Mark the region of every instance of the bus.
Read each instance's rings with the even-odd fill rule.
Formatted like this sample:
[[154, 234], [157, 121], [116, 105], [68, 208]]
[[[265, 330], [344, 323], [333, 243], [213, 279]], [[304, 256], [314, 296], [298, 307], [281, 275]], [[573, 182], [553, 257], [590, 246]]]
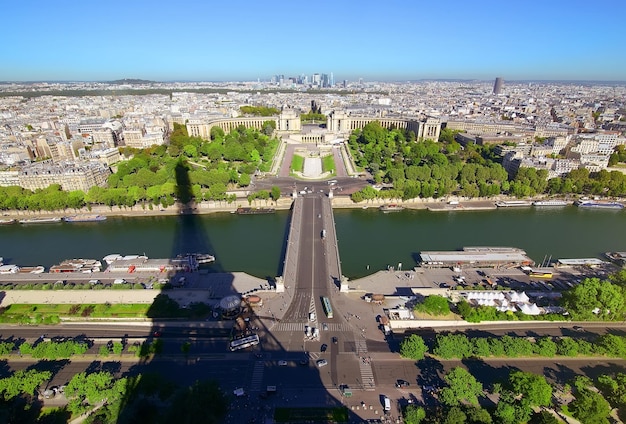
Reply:
[[551, 272], [532, 271], [529, 273], [529, 277], [534, 278], [545, 278], [549, 279], [553, 278], [553, 273]]
[[322, 303], [323, 309], [327, 317], [331, 319], [333, 318], [333, 311], [329, 300], [328, 297], [322, 297]]
[[258, 345], [260, 341], [258, 334], [253, 334], [245, 337], [232, 340], [229, 345], [230, 351], [234, 351], [247, 348], [253, 346]]

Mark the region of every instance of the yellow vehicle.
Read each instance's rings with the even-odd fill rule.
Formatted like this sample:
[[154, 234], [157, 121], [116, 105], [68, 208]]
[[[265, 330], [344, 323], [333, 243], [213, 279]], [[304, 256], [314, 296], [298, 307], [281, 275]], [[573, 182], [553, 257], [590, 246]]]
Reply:
[[548, 279], [553, 278], [553, 273], [551, 272], [544, 272], [532, 271], [531, 273], [530, 271], [529, 277], [534, 278], [546, 278]]

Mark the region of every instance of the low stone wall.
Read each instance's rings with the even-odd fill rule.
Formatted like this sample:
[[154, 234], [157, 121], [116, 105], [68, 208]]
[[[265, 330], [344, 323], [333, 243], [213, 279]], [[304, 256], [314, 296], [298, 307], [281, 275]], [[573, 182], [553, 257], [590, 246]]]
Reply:
[[[441, 327], [457, 327], [461, 328], [468, 327], [474, 328], [475, 327], [489, 325], [504, 325], [512, 327], [518, 325], [523, 327], [527, 327], [534, 321], [486, 321], [478, 323], [471, 323], [461, 319], [455, 320], [420, 320], [416, 319], [412, 320], [390, 320], [389, 324], [392, 330], [421, 329], [425, 329]], [[539, 322], [545, 323], [548, 321], [540, 321]]]

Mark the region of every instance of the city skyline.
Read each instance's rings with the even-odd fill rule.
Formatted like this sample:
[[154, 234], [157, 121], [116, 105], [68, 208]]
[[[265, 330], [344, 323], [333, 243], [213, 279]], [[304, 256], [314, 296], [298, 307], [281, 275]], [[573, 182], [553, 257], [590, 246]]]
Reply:
[[108, 81], [128, 78], [161, 81], [265, 81], [280, 73], [287, 78], [316, 73], [333, 73], [336, 83], [343, 80], [398, 81], [428, 79], [493, 80], [500, 75], [505, 81], [526, 80], [626, 81], [626, 56], [619, 54], [626, 30], [609, 17], [624, 15], [626, 5], [614, 0], [603, 0], [591, 7], [581, 1], [557, 2], [528, 1], [522, 4], [508, 4], [487, 0], [469, 4], [446, 0], [435, 5], [401, 0], [383, 6], [373, 1], [335, 3], [323, 0], [312, 5], [296, 3], [283, 7], [248, 1], [212, 4], [191, 0], [173, 6], [161, 1], [107, 2], [107, 8], [89, 2], [78, 4], [64, 0], [48, 4], [27, 0], [6, 5], [6, 19], [0, 32], [4, 42], [0, 50], [4, 59], [0, 74], [0, 81]]

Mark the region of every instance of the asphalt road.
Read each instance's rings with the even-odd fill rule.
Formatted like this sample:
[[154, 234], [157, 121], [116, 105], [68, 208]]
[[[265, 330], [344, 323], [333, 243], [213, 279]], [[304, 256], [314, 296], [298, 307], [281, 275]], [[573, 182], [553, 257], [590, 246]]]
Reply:
[[[478, 361], [438, 361], [427, 359], [416, 364], [389, 352], [397, 351], [399, 340], [383, 341], [365, 338], [365, 328], [359, 331], [360, 319], [373, 321], [375, 315], [355, 317], [352, 303], [336, 291], [340, 271], [331, 256], [336, 244], [331, 211], [325, 207], [328, 184], [319, 182], [294, 186], [293, 179], [285, 179], [281, 188], [285, 193], [306, 188], [309, 192], [302, 197], [303, 207], [298, 237], [293, 240], [297, 245], [297, 264], [296, 277], [282, 306], [280, 322], [273, 317], [272, 311], [263, 309], [264, 317], [251, 317], [251, 326], [257, 327], [263, 343], [251, 352], [231, 353], [226, 350], [229, 330], [204, 328], [201, 323], [186, 324], [168, 322], [146, 323], [142, 325], [76, 324], [42, 327], [0, 326], [1, 339], [16, 337], [33, 341], [43, 334], [47, 337], [86, 337], [97, 341], [90, 353], [97, 353], [98, 343], [125, 338], [132, 340], [163, 340], [163, 354], [144, 362], [130, 358], [98, 358], [91, 356], [39, 363], [34, 367], [46, 367], [54, 372], [49, 386], [65, 384], [74, 374], [86, 370], [108, 370], [122, 376], [153, 371], [171, 378], [181, 384], [192, 384], [198, 377], [216, 379], [227, 393], [242, 386], [252, 395], [243, 399], [233, 399], [236, 405], [228, 422], [242, 422], [271, 413], [265, 407], [274, 405], [306, 406], [341, 404], [357, 407], [364, 402], [376, 409], [358, 412], [362, 418], [375, 418], [375, 410], [380, 410], [380, 396], [385, 394], [398, 406], [412, 397], [435, 401], [421, 391], [424, 385], [441, 386], [444, 373], [455, 366], [464, 365], [486, 385], [505, 377], [511, 369], [520, 369], [545, 375], [556, 384], [562, 384], [576, 375], [596, 376], [601, 373], [611, 371], [625, 372], [626, 360], [568, 359], [506, 359]], [[466, 330], [469, 335], [497, 337], [505, 334], [589, 337], [607, 332], [622, 335], [626, 334], [626, 325], [583, 324], [576, 331], [571, 323], [532, 323], [526, 326], [488, 325]], [[364, 180], [349, 178], [337, 178], [336, 186], [348, 190], [364, 185]], [[0, 373], [33, 366], [32, 362], [14, 357]], [[323, 296], [330, 297], [334, 312], [333, 318], [325, 317], [321, 302]], [[319, 340], [306, 339], [304, 332], [305, 324], [320, 329]], [[258, 398], [269, 384], [278, 387], [278, 395], [267, 399]], [[349, 386], [355, 395], [350, 399], [342, 398], [339, 391], [341, 385]], [[192, 345], [188, 356], [183, 355], [179, 347], [188, 340]], [[400, 390], [394, 386], [397, 379], [409, 381], [411, 385]], [[419, 333], [432, 339], [436, 333], [426, 328]], [[315, 363], [319, 359], [327, 359], [328, 365], [318, 368]], [[270, 188], [280, 179], [262, 180]], [[311, 312], [315, 313], [315, 320], [308, 319]], [[326, 237], [322, 237], [322, 230], [327, 230]], [[458, 330], [441, 328], [436, 331]]]
[[[311, 366], [316, 367], [316, 360], [327, 359], [328, 365], [314, 370], [315, 379], [308, 371], [307, 375], [297, 376], [304, 371], [300, 367], [296, 367], [281, 379], [272, 376], [273, 372], [268, 370], [268, 378], [280, 381], [307, 382], [307, 387], [321, 386], [334, 387], [346, 380], [356, 380], [359, 374], [359, 370], [353, 343], [354, 335], [345, 324], [345, 320], [339, 311], [335, 312], [332, 319], [326, 316], [321, 299], [326, 296], [331, 300], [337, 289], [335, 283], [337, 276], [333, 276], [331, 270], [332, 258], [328, 258], [337, 246], [327, 245], [335, 242], [332, 218], [322, 203], [327, 201], [319, 192], [306, 195], [301, 199], [303, 203], [301, 219], [298, 223], [298, 246], [297, 275], [293, 291], [292, 299], [281, 321], [292, 327], [295, 331], [273, 331], [272, 334], [284, 348], [287, 356], [295, 354], [299, 357], [307, 357]], [[305, 325], [319, 330], [319, 338], [307, 337], [304, 332]], [[264, 349], [271, 350], [272, 346], [265, 345]]]

